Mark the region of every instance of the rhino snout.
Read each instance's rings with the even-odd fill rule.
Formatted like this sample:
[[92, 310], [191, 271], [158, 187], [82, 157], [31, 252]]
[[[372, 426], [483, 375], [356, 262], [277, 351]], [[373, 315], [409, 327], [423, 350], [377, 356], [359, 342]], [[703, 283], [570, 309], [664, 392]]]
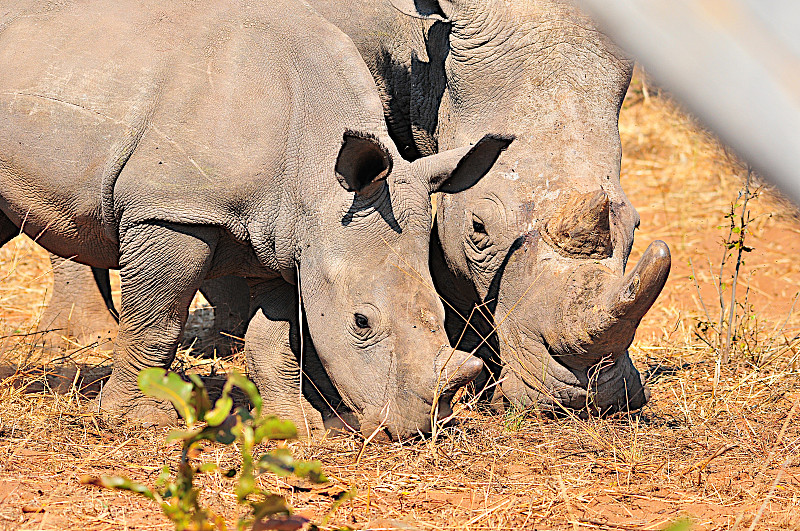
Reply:
[[448, 346], [442, 346], [439, 351], [434, 368], [435, 374], [432, 380], [428, 378], [429, 386], [425, 389], [411, 389], [399, 390], [390, 401], [381, 408], [374, 408], [367, 412], [361, 423], [361, 430], [366, 438], [377, 432], [376, 437], [382, 437], [386, 433], [391, 439], [400, 440], [430, 433], [433, 418], [440, 421], [452, 416], [452, 409], [450, 403], [456, 391], [477, 377], [483, 368], [483, 361], [468, 352], [458, 350]]

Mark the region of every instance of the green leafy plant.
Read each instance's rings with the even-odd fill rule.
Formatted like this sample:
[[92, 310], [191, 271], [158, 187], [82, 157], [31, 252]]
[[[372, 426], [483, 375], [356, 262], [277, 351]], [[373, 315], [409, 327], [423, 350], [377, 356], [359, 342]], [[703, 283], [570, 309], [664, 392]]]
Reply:
[[[695, 285], [706, 318], [698, 320], [696, 335], [716, 351], [716, 363], [713, 387], [715, 395], [719, 383], [721, 367], [729, 362], [733, 345], [739, 338], [737, 334], [737, 317], [746, 323], [749, 307], [737, 300], [737, 289], [741, 267], [744, 263], [744, 253], [751, 253], [754, 248], [744, 245], [749, 225], [753, 220], [748, 209], [748, 202], [758, 196], [758, 191], [750, 190], [753, 173], [751, 168], [747, 165], [745, 182], [737, 197], [724, 217], [727, 221], [728, 235], [722, 242], [723, 252], [719, 267], [719, 274], [716, 278], [719, 301], [719, 319], [713, 319], [703, 298], [694, 271], [694, 265], [689, 261], [692, 272], [691, 278]], [[724, 279], [726, 267], [729, 261], [734, 259], [730, 288]], [[730, 293], [726, 304], [725, 294], [729, 289]], [[716, 336], [716, 341], [711, 340], [712, 331]], [[737, 307], [742, 310], [737, 316]]]
[[[203, 441], [214, 442], [226, 445], [236, 444], [241, 454], [241, 469], [219, 470], [224, 476], [236, 479], [235, 492], [238, 504], [247, 507], [247, 511], [237, 522], [237, 530], [251, 528], [255, 531], [271, 529], [299, 529], [308, 524], [308, 519], [294, 515], [283, 496], [259, 488], [255, 476], [266, 471], [282, 475], [292, 475], [318, 482], [327, 481], [319, 462], [294, 460], [289, 448], [278, 448], [255, 458], [253, 454], [255, 446], [264, 441], [297, 438], [296, 425], [272, 415], [262, 415], [262, 400], [254, 384], [244, 376], [235, 372], [228, 376], [220, 398], [212, 405], [206, 388], [198, 375], [190, 374], [188, 383], [177, 375], [158, 368], [141, 370], [137, 383], [144, 394], [171, 402], [185, 421], [187, 429], [170, 431], [167, 441], [180, 440], [182, 445], [181, 460], [174, 474], [167, 465], [159, 475], [154, 489], [121, 476], [85, 477], [82, 482], [106, 488], [130, 491], [157, 502], [166, 516], [174, 523], [176, 530], [206, 531], [227, 529], [225, 520], [200, 504], [199, 497], [200, 491], [194, 484], [194, 476], [218, 470], [218, 466], [213, 463], [194, 464]], [[231, 394], [234, 386], [245, 392], [253, 405], [253, 411], [241, 406], [232, 413], [233, 401]], [[309, 529], [316, 529], [315, 525], [309, 524]]]

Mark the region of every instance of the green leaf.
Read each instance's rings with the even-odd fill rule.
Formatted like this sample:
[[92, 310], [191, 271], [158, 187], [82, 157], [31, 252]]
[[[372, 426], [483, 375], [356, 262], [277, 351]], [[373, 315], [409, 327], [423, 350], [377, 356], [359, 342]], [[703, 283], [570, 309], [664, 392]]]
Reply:
[[189, 374], [188, 376], [193, 384], [192, 393], [190, 403], [194, 408], [198, 419], [203, 418], [206, 412], [212, 409], [212, 405], [207, 391], [199, 375], [195, 374]]
[[201, 433], [201, 430], [187, 430], [171, 429], [167, 435], [166, 442], [170, 442], [176, 440], [188, 441], [192, 439], [196, 436]]
[[259, 458], [257, 463], [259, 471], [268, 471], [283, 476], [294, 475], [298, 477], [307, 478], [316, 483], [323, 483], [329, 481], [322, 471], [322, 464], [318, 461], [310, 461], [294, 460], [290, 450], [286, 448], [279, 448], [269, 453], [263, 455]]
[[252, 474], [244, 474], [244, 473], [240, 475], [235, 491], [237, 498], [242, 503], [247, 497], [250, 494], [255, 490], [255, 480]]
[[257, 441], [261, 441], [265, 439], [272, 440], [284, 440], [297, 438], [297, 427], [290, 421], [282, 420], [276, 416], [271, 415], [261, 419], [259, 424], [256, 429], [255, 437]]
[[82, 478], [81, 482], [85, 484], [89, 484], [109, 489], [124, 490], [136, 493], [146, 497], [152, 500], [156, 500], [154, 493], [146, 486], [142, 484], [120, 476], [103, 476], [99, 477], [92, 477]]
[[221, 444], [228, 445], [232, 444], [236, 439], [236, 434], [234, 433], [234, 429], [237, 425], [237, 418], [233, 416], [228, 416], [225, 421], [218, 426], [208, 426], [201, 431], [197, 436], [197, 440], [201, 440], [203, 439], [217, 442]]
[[240, 407], [236, 409], [236, 416], [240, 418], [242, 422], [250, 422], [256, 419], [246, 407]]
[[164, 465], [156, 480], [156, 485], [162, 486], [167, 484], [171, 478], [171, 472], [168, 465]]
[[294, 465], [293, 458], [290, 451], [285, 448], [280, 448], [261, 456], [258, 460], [258, 469], [261, 471], [269, 471], [278, 475], [286, 476], [291, 474], [294, 470]]
[[205, 413], [204, 420], [211, 426], [218, 426], [224, 422], [227, 417], [228, 417], [233, 406], [233, 399], [228, 395], [226, 394], [216, 401], [215, 408]]
[[692, 527], [690, 519], [686, 518], [682, 518], [672, 523], [663, 530], [666, 531], [689, 531]]
[[198, 471], [202, 473], [207, 473], [216, 470], [218, 467], [215, 463], [209, 462], [201, 464], [198, 468]]
[[260, 416], [262, 407], [262, 400], [255, 384], [239, 372], [233, 371], [228, 377], [228, 381], [226, 382], [226, 386], [230, 384], [240, 388], [247, 394], [255, 410]]
[[313, 460], [315, 461], [294, 461], [294, 475], [301, 477], [305, 477], [316, 483], [324, 483], [328, 481], [328, 479], [322, 471], [322, 465], [320, 461]]
[[138, 376], [139, 387], [144, 394], [171, 402], [179, 413], [185, 420], [188, 425], [192, 425], [196, 420], [194, 409], [189, 405], [192, 395], [193, 384], [183, 381], [176, 373], [168, 372], [161, 368], [143, 369]]

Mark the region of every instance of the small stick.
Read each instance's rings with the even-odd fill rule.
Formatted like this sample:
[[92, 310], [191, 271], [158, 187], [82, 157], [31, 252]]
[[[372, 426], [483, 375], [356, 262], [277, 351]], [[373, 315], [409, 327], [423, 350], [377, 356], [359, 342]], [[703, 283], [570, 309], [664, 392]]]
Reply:
[[800, 405], [800, 395], [795, 400], [787, 416], [774, 444], [773, 445], [766, 459], [763, 463], [754, 481], [754, 484], [766, 470], [767, 467], [774, 457], [778, 446], [782, 440], [789, 425], [793, 418], [795, 413]]
[[677, 477], [682, 477], [692, 471], [696, 469], [700, 471], [706, 468], [711, 461], [716, 458], [722, 455], [739, 446], [738, 444], [731, 444], [720, 448], [712, 455], [708, 458], [701, 462], [696, 463], [692, 465], [680, 473]]

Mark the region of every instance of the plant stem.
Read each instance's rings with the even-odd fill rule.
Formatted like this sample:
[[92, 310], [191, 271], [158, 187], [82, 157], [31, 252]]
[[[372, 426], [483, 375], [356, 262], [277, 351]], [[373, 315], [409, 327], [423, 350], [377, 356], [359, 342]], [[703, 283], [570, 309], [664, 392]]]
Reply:
[[732, 331], [734, 326], [736, 293], [737, 283], [744, 250], [744, 243], [746, 230], [749, 219], [749, 214], [747, 211], [747, 204], [750, 197], [750, 191], [749, 187], [752, 173], [752, 168], [748, 165], [745, 185], [743, 205], [741, 212], [737, 259], [732, 283], [730, 304], [726, 339], [725, 346], [721, 355], [721, 363], [725, 364], [729, 361], [732, 336]]

